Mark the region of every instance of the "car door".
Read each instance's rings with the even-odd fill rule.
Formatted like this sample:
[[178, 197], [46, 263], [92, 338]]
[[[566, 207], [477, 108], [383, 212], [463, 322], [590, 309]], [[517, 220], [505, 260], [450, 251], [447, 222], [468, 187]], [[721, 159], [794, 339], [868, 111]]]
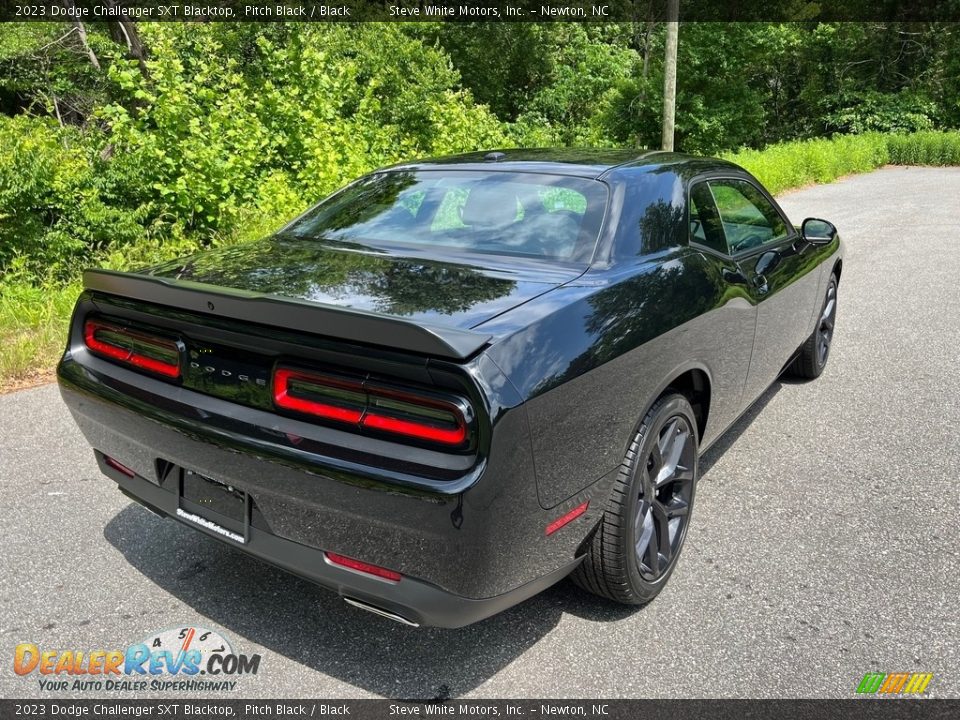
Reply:
[[700, 254], [714, 282], [716, 295], [715, 306], [706, 316], [707, 324], [700, 330], [716, 350], [709, 363], [712, 373], [711, 424], [703, 441], [710, 443], [717, 433], [733, 422], [742, 410], [743, 391], [750, 365], [756, 333], [757, 310], [755, 297], [749, 287], [749, 281], [730, 252], [708, 182], [704, 180], [691, 183], [688, 199], [689, 245]]
[[753, 350], [743, 392], [744, 406], [756, 399], [780, 373], [786, 363], [810, 333], [812, 318], [819, 293], [819, 277], [804, 252], [809, 247], [799, 240], [798, 234], [772, 199], [754, 181], [741, 177], [709, 179], [708, 184], [731, 256], [737, 264], [758, 308]]

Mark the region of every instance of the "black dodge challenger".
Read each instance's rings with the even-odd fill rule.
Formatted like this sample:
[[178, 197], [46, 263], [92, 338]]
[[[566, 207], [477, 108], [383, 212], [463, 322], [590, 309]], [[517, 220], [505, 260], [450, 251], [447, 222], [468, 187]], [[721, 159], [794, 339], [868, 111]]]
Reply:
[[568, 575], [591, 592], [623, 603], [642, 604], [656, 597], [674, 569], [690, 522], [698, 475], [698, 458], [783, 371], [816, 378], [827, 362], [834, 325], [843, 251], [834, 225], [811, 217], [797, 229], [753, 176], [729, 162], [656, 152], [519, 150], [472, 154], [410, 163], [371, 173], [332, 195], [264, 241], [221, 248], [137, 272], [88, 271], [58, 373], [62, 396], [93, 448], [101, 469], [126, 495], [152, 510], [327, 587], [357, 607], [412, 625], [464, 626], [516, 604]]

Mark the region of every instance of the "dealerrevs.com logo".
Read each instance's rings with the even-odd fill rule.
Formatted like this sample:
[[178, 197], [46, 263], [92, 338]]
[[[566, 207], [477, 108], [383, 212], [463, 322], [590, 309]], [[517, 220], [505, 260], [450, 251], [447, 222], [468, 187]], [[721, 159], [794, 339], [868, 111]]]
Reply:
[[17, 675], [36, 677], [41, 690], [53, 692], [60, 691], [232, 691], [237, 688], [239, 676], [254, 675], [258, 672], [261, 658], [259, 654], [247, 655], [235, 652], [230, 643], [221, 633], [200, 627], [184, 626], [152, 634], [140, 642], [122, 649], [104, 650], [49, 649], [30, 642], [16, 645], [14, 656], [14, 670]]

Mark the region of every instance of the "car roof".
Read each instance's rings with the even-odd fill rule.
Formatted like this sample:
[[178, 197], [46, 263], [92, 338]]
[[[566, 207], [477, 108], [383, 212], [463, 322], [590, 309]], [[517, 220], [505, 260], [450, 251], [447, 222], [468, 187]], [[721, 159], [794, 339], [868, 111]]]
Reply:
[[614, 170], [632, 169], [646, 171], [669, 168], [678, 174], [689, 176], [716, 170], [740, 169], [737, 165], [717, 158], [701, 158], [679, 153], [630, 149], [546, 148], [488, 150], [412, 161], [388, 167], [391, 171], [414, 170], [474, 170], [492, 172], [513, 172], [554, 174], [597, 179]]

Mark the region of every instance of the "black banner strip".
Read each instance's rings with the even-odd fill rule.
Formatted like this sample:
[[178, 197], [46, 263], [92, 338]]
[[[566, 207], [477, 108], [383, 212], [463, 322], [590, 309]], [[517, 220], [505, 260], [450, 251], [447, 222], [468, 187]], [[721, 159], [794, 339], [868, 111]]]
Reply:
[[[321, 2], [310, 0], [76, 0], [65, 2], [58, 0], [0, 0], [0, 21], [97, 22], [125, 19], [154, 22], [267, 21], [346, 22], [388, 21], [403, 22], [441, 21], [446, 22], [638, 22], [661, 21], [666, 18], [667, 0], [560, 0], [553, 2], [522, 0], [348, 0]], [[818, 22], [841, 21], [918, 22], [960, 22], [960, 0], [824, 0], [817, 2], [771, 2], [767, 0], [680, 0], [680, 22]]]
[[31, 718], [38, 720], [69, 718], [168, 718], [172, 720], [207, 720], [214, 718], [302, 718], [370, 720], [435, 717], [459, 720], [486, 718], [548, 719], [583, 718], [590, 720], [784, 720], [936, 720], [960, 717], [960, 699], [946, 700], [872, 696], [843, 700], [454, 700], [431, 703], [390, 700], [200, 700], [187, 699], [151, 700], [106, 699], [96, 700], [0, 700], [0, 718]]

